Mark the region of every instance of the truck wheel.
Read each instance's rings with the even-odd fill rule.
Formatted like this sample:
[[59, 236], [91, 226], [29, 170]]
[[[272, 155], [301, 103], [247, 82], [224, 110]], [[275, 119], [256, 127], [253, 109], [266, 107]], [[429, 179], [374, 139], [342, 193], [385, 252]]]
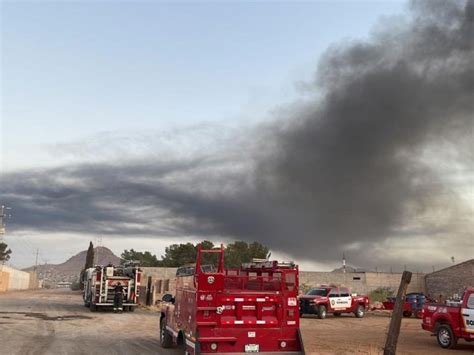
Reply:
[[358, 305], [354, 313], [357, 318], [361, 318], [363, 317], [365, 312], [364, 311], [364, 306], [360, 305]]
[[95, 304], [91, 303], [90, 302], [89, 307], [90, 311], [92, 312], [96, 312], [97, 310], [97, 306]]
[[412, 312], [408, 311], [404, 311], [403, 314], [404, 317], [411, 317], [412, 316]]
[[173, 340], [171, 335], [166, 329], [166, 322], [164, 317], [160, 322], [160, 343], [163, 348], [168, 348], [172, 347], [173, 343]]
[[449, 325], [441, 324], [441, 325], [437, 327], [436, 337], [437, 337], [438, 344], [443, 348], [450, 349], [454, 348], [457, 344], [457, 340], [458, 340], [454, 335], [450, 326]]
[[332, 314], [336, 317], [340, 317], [341, 315], [341, 313], [334, 313]]
[[325, 319], [327, 314], [326, 306], [322, 305], [321, 304], [318, 308], [318, 318], [321, 319]]
[[130, 306], [129, 309], [130, 312], [134, 312], [136, 307], [134, 306]]

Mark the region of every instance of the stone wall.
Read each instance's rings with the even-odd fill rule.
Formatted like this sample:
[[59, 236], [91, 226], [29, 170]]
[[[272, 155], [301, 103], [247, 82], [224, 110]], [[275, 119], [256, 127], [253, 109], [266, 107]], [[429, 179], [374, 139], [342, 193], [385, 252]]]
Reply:
[[435, 298], [439, 298], [439, 295], [442, 295], [444, 299], [457, 295], [461, 296], [465, 287], [474, 286], [474, 259], [469, 260], [464, 262], [426, 275], [425, 280], [427, 294]]

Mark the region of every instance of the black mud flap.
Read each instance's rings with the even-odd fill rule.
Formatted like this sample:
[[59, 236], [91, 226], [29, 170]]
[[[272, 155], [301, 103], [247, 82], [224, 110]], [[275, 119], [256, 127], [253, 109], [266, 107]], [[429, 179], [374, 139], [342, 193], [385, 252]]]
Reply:
[[298, 338], [301, 350], [300, 354], [305, 355], [304, 345], [303, 342], [301, 332], [299, 328], [298, 329], [297, 334], [298, 332]]

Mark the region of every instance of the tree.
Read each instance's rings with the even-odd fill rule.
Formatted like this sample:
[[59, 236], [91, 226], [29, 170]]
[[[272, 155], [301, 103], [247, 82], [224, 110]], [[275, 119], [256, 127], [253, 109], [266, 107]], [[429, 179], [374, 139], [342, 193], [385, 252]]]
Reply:
[[10, 258], [10, 254], [12, 253], [11, 249], [7, 249], [8, 245], [6, 243], [2, 242], [0, 242], [0, 260], [1, 262], [8, 261]]
[[131, 250], [126, 250], [121, 254], [122, 264], [128, 261], [135, 261], [139, 262], [140, 266], [147, 267], [153, 267], [162, 266], [163, 262], [157, 259], [156, 255], [152, 254], [148, 251], [142, 252], [135, 251], [134, 249], [129, 249]]
[[92, 241], [90, 241], [89, 247], [87, 251], [86, 260], [84, 269], [87, 269], [93, 267], [94, 261], [94, 247]]
[[187, 264], [195, 262], [197, 254], [196, 246], [189, 242], [185, 244], [172, 244], [165, 248], [165, 254], [162, 256], [163, 266], [170, 267], [178, 267]]
[[84, 285], [84, 280], [85, 270], [94, 266], [94, 249], [92, 241], [91, 240], [87, 251], [85, 264], [84, 269], [81, 270], [80, 277], [81, 285], [81, 289], [83, 289]]
[[253, 258], [265, 259], [269, 252], [269, 248], [257, 242], [248, 243], [244, 241], [237, 241], [228, 245], [225, 250], [225, 267], [239, 267], [242, 263], [247, 262], [251, 262]]
[[[188, 243], [184, 244], [173, 244], [165, 248], [165, 255], [162, 256], [162, 260], [163, 266], [170, 267], [178, 267], [186, 264], [195, 263], [197, 254], [197, 244]], [[202, 264], [211, 264], [215, 265], [218, 257], [214, 254], [204, 254], [202, 260]], [[214, 249], [214, 244], [210, 241], [205, 240], [201, 242], [201, 244], [203, 249]]]

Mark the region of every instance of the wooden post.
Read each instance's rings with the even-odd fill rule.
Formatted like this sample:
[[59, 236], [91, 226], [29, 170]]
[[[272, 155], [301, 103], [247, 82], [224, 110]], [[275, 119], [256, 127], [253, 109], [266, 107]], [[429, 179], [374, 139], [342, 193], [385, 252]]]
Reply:
[[396, 299], [388, 332], [384, 349], [384, 355], [395, 355], [397, 343], [400, 331], [401, 321], [403, 314], [403, 308], [405, 300], [405, 297], [408, 285], [411, 281], [412, 273], [408, 271], [404, 271], [401, 280]]
[[151, 291], [152, 285], [152, 277], [150, 276], [149, 275], [148, 279], [146, 291], [146, 305], [149, 306], [152, 304], [152, 298], [151, 294], [152, 290]]

